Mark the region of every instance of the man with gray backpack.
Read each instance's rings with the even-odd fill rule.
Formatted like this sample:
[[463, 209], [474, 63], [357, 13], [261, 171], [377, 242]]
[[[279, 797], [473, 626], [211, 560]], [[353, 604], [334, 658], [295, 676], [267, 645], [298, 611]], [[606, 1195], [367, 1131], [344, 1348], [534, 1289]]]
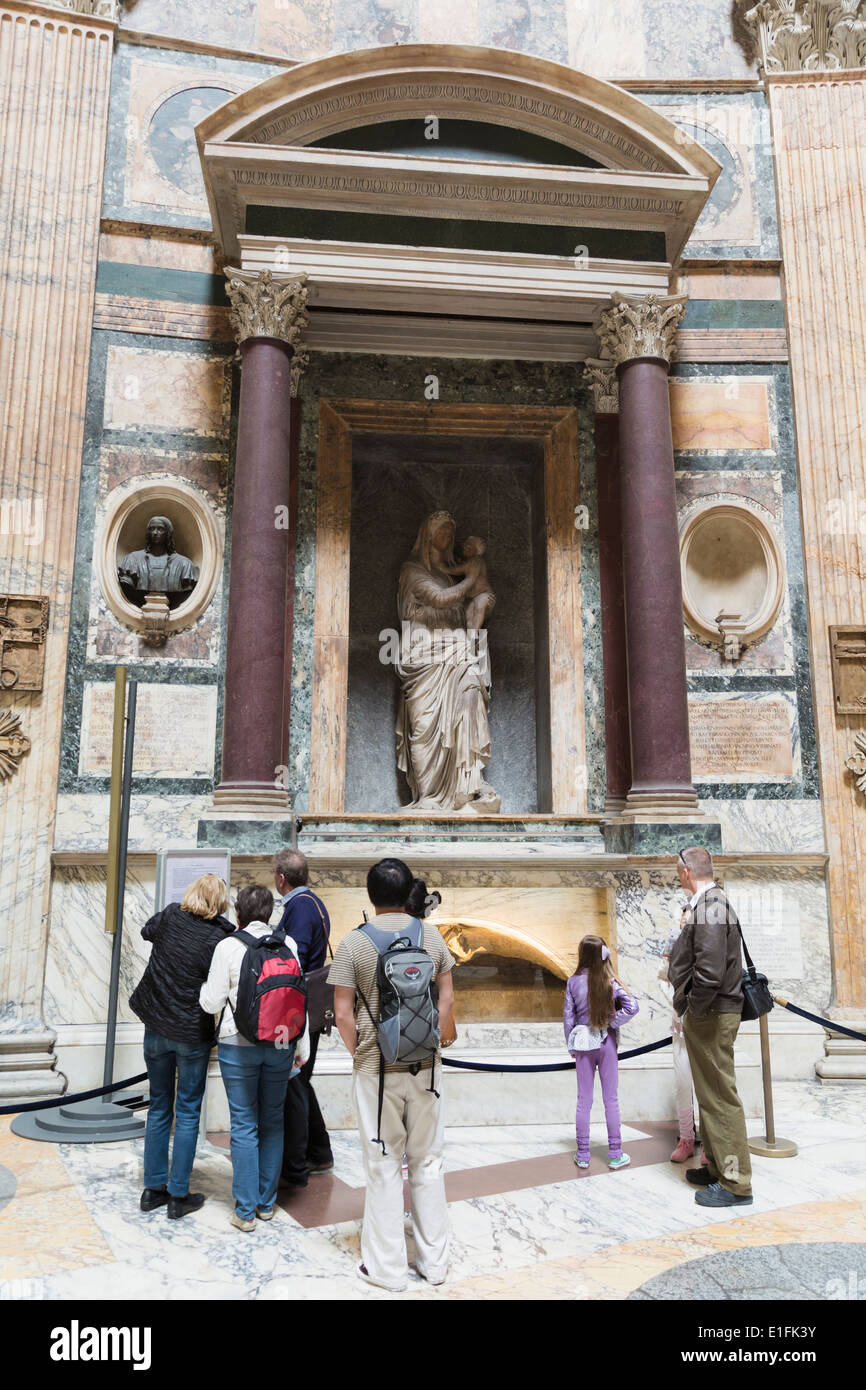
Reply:
[[376, 915], [345, 935], [336, 950], [328, 981], [335, 986], [335, 1017], [338, 1030], [353, 1059], [353, 1088], [366, 1180], [366, 1193], [359, 1277], [395, 1293], [406, 1289], [408, 1264], [404, 1235], [402, 1158], [406, 1155], [418, 1274], [437, 1285], [446, 1278], [449, 1246], [447, 1207], [444, 1184], [444, 1121], [440, 1094], [441, 1076], [440, 1034], [448, 1025], [453, 1006], [452, 957], [436, 926], [409, 915], [405, 909], [414, 881], [407, 864], [389, 857], [372, 866], [367, 877], [367, 890]]

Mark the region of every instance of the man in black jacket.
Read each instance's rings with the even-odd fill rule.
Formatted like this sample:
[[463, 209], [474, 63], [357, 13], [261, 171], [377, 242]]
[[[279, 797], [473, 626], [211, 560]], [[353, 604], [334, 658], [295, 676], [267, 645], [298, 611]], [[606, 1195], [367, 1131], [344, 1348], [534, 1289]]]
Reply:
[[[310, 1058], [288, 1087], [286, 1097], [282, 1177], [292, 1187], [306, 1187], [309, 1174], [330, 1172], [334, 1165], [329, 1137], [312, 1084], [312, 1076], [321, 1033], [310, 1032]], [[297, 944], [300, 965], [306, 974], [325, 965], [330, 933], [330, 920], [323, 902], [308, 886], [309, 871], [306, 857], [297, 850], [287, 849], [276, 854], [273, 865], [275, 886], [284, 906], [280, 925]]]
[[700, 1113], [700, 1125], [707, 1167], [686, 1170], [686, 1179], [702, 1189], [694, 1197], [699, 1206], [718, 1207], [752, 1204], [751, 1167], [744, 1112], [736, 1087], [734, 1048], [743, 1006], [741, 941], [737, 917], [723, 890], [714, 882], [712, 856], [701, 846], [682, 850], [676, 862], [680, 883], [690, 899], [681, 930], [670, 954], [669, 977], [674, 989], [674, 1009], [680, 1015]]

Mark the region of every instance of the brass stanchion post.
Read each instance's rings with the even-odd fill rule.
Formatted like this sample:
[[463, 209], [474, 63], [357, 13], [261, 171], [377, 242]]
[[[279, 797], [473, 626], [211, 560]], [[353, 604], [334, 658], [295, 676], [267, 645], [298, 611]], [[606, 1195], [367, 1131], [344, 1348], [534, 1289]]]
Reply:
[[776, 1138], [775, 1129], [770, 1058], [768, 1019], [767, 1015], [762, 1015], [759, 1019], [765, 1125], [765, 1137], [749, 1140], [749, 1148], [752, 1153], [761, 1156], [786, 1157], [795, 1156], [798, 1152], [798, 1146], [791, 1140]]

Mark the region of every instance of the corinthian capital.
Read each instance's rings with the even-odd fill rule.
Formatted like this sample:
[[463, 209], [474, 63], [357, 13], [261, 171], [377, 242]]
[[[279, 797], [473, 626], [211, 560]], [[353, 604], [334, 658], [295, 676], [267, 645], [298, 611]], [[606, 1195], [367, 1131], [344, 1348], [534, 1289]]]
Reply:
[[595, 414], [617, 414], [619, 409], [619, 385], [614, 362], [600, 359], [586, 359], [583, 378], [587, 384], [593, 400]]
[[230, 313], [232, 325], [239, 344], [251, 337], [264, 337], [277, 338], [297, 350], [308, 321], [306, 312], [307, 300], [306, 275], [300, 274], [288, 280], [276, 280], [270, 270], [249, 274], [229, 268], [227, 290], [231, 306]]
[[643, 357], [660, 358], [669, 364], [674, 354], [676, 330], [685, 312], [686, 296], [660, 296], [649, 294], [643, 298], [627, 297], [616, 292], [612, 297], [612, 307], [602, 313], [598, 330], [599, 343], [615, 365]]
[[823, 71], [866, 67], [866, 0], [760, 0], [743, 16], [756, 35], [759, 48], [759, 67], [765, 73]]
[[120, 19], [121, 0], [48, 0], [51, 4], [59, 8], [73, 11], [78, 14], [91, 16], [116, 22]]

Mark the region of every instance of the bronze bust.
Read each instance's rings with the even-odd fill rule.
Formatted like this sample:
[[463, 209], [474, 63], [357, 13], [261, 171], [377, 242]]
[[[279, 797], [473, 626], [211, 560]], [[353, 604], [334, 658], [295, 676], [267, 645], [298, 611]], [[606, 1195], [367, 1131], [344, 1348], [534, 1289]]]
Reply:
[[198, 580], [198, 569], [189, 558], [174, 551], [173, 526], [168, 518], [154, 515], [147, 524], [145, 549], [133, 551], [118, 564], [118, 577], [124, 596], [137, 606], [142, 607], [148, 594], [166, 594], [169, 608], [175, 608], [192, 592]]

